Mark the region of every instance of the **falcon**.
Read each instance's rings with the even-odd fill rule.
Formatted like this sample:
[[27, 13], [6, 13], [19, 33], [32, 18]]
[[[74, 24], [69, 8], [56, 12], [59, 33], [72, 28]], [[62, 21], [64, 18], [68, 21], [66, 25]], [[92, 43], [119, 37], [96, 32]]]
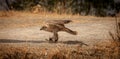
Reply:
[[70, 29], [64, 26], [66, 25], [63, 24], [67, 24], [73, 21], [69, 20], [50, 20], [52, 21], [47, 21], [46, 20], [45, 25], [44, 25], [39, 29], [42, 30], [47, 31], [53, 33], [53, 37], [51, 37], [50, 36], [49, 41], [56, 42], [57, 42], [59, 37], [58, 36], [58, 32], [63, 31], [64, 31], [73, 35], [77, 35], [77, 32]]

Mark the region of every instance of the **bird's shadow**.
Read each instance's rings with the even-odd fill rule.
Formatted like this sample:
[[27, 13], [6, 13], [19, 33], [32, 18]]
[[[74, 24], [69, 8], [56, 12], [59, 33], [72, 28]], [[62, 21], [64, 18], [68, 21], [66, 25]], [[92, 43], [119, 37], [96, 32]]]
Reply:
[[[48, 41], [38, 41], [38, 40], [16, 40], [16, 39], [0, 39], [0, 43], [25, 43], [26, 41], [27, 43], [49, 43]], [[57, 43], [70, 44], [70, 45], [74, 45], [74, 44], [86, 45], [86, 46], [89, 46], [83, 42], [81, 41], [70, 41], [70, 40], [69, 41], [59, 41]], [[51, 43], [51, 42], [50, 42]]]
[[0, 39], [0, 43], [23, 43], [27, 42], [28, 43], [47, 43], [44, 41], [39, 41], [27, 40], [22, 40], [10, 39]]
[[65, 41], [62, 43], [67, 44], [72, 44], [70, 45], [74, 44], [77, 44], [84, 45], [88, 46], [89, 45], [81, 41], [72, 41], [68, 40], [70, 41]]

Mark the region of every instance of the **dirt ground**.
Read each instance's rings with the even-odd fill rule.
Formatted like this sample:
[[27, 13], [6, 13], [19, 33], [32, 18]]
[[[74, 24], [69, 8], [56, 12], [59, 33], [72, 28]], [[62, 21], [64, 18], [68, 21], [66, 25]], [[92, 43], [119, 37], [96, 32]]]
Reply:
[[[113, 55], [110, 55], [112, 52], [108, 53], [109, 56], [104, 55], [105, 51], [109, 52], [108, 47], [105, 48], [105, 50], [103, 46], [101, 50], [101, 46], [98, 45], [109, 45], [110, 39], [112, 39], [108, 32], [110, 32], [114, 33], [115, 31], [115, 18], [113, 17], [100, 17], [88, 16], [72, 15], [68, 15], [64, 14], [60, 15], [54, 14], [38, 14], [24, 13], [20, 13], [14, 12], [13, 15], [2, 17], [0, 17], [0, 59], [4, 58], [4, 55], [8, 55], [7, 58], [14, 56], [18, 56], [17, 54], [21, 53], [20, 54], [20, 56], [23, 57], [22, 55], [26, 55], [26, 53], [31, 52], [33, 54], [29, 54], [29, 56], [37, 57], [33, 59], [38, 59], [39, 57], [37, 56], [40, 56], [40, 59], [57, 59], [56, 58], [56, 53], [61, 59], [65, 59], [65, 58], [61, 58], [61, 55], [65, 56], [66, 58], [67, 59], [89, 58], [89, 57], [92, 59], [101, 59], [99, 58], [103, 59], [103, 56], [107, 58], [104, 59], [110, 59], [108, 58]], [[70, 23], [65, 25], [67, 27], [73, 30], [78, 32], [78, 35], [72, 35], [65, 32], [59, 32], [59, 39], [57, 43], [51, 43], [45, 40], [52, 36], [52, 33], [44, 31], [40, 31], [41, 26], [42, 26], [44, 21], [49, 20], [62, 20], [66, 19], [69, 19], [73, 21], [73, 22]], [[95, 46], [99, 46], [100, 50], [96, 49]], [[118, 20], [120, 21], [120, 19], [118, 16]], [[16, 55], [16, 49], [18, 52]], [[98, 51], [102, 51], [101, 53]], [[112, 50], [114, 49], [109, 48]], [[89, 49], [86, 48], [90, 47], [89, 48]], [[98, 53], [95, 52], [97, 51]], [[37, 53], [38, 55], [35, 54]], [[99, 54], [100, 56], [97, 55]], [[55, 57], [55, 58], [51, 58], [54, 57]], [[23, 52], [27, 52], [25, 53]], [[102, 53], [103, 51], [104, 53]], [[93, 53], [93, 57], [92, 55]], [[96, 54], [96, 58], [95, 56]], [[84, 49], [81, 49], [82, 48]], [[94, 49], [91, 49], [92, 48]], [[80, 56], [81, 55], [83, 56]], [[42, 55], [42, 58], [41, 57]]]
[[[55, 20], [60, 19], [64, 20], [65, 19], [69, 19], [73, 20], [73, 22], [69, 24], [66, 24], [65, 26], [73, 30], [78, 32], [78, 35], [72, 35], [65, 32], [59, 32], [59, 39], [58, 43], [62, 44], [64, 43], [71, 44], [69, 45], [74, 44], [84, 44], [82, 43], [89, 45], [93, 45], [97, 43], [101, 43], [102, 42], [107, 41], [112, 38], [109, 35], [109, 31], [114, 32], [115, 28], [115, 18], [109, 17], [100, 17], [84, 16], [67, 16], [67, 17], [63, 15], [62, 17], [60, 16], [56, 16], [55, 18], [53, 14], [52, 17], [48, 15], [46, 16], [47, 15], [43, 16], [34, 14], [36, 15], [32, 16], [34, 15], [28, 15], [29, 14], [24, 15], [20, 15], [22, 14], [18, 15], [17, 15], [13, 17], [14, 16], [10, 17], [1, 17], [0, 20], [0, 24], [1, 22], [0, 26], [1, 30], [0, 28], [0, 43], [10, 44], [9, 43], [15, 44], [19, 44], [26, 43], [26, 42], [34, 45], [42, 45], [43, 43], [46, 44], [50, 44], [44, 39], [47, 39], [52, 36], [52, 33], [51, 33], [44, 31], [40, 31], [40, 28], [43, 21], [48, 20]], [[29, 16], [27, 18], [26, 15], [27, 15]]]

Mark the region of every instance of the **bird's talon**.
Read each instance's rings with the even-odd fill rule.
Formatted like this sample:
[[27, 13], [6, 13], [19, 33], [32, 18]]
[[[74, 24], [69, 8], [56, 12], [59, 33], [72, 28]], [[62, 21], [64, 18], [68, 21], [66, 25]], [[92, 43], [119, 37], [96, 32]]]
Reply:
[[52, 38], [48, 38], [50, 39], [44, 39], [47, 41], [53, 41]]

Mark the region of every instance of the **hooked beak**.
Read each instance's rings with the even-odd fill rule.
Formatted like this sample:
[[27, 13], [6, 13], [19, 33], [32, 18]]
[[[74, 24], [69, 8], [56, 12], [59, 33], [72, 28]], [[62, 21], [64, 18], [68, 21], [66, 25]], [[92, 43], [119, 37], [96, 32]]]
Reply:
[[40, 28], [40, 30], [43, 30], [43, 28]]
[[41, 30], [45, 30], [47, 28], [44, 26], [39, 29]]
[[41, 27], [40, 30], [43, 30], [44, 28], [45, 27]]

